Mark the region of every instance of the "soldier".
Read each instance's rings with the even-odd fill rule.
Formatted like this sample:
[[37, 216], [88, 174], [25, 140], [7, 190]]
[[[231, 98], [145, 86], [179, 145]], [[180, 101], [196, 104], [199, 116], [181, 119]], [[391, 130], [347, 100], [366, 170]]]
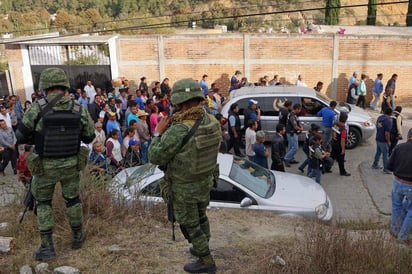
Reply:
[[35, 151], [27, 156], [28, 166], [33, 176], [32, 185], [32, 191], [37, 203], [38, 228], [40, 232], [41, 244], [39, 248], [35, 253], [35, 259], [41, 261], [51, 260], [56, 257], [52, 239], [52, 235], [54, 224], [52, 208], [52, 200], [55, 186], [58, 180], [61, 184], [63, 197], [67, 206], [66, 214], [72, 230], [72, 249], [80, 249], [87, 235], [82, 227], [83, 223], [82, 207], [79, 195], [80, 181], [79, 171], [83, 169], [87, 163], [89, 149], [80, 146], [81, 141], [87, 144], [95, 138], [93, 122], [87, 110], [76, 101], [72, 100], [69, 96], [64, 96], [65, 91], [69, 89], [69, 82], [63, 70], [56, 68], [48, 68], [41, 73], [39, 83], [39, 90], [45, 90], [47, 97], [34, 102], [24, 115], [22, 124], [18, 128], [16, 134], [19, 143], [26, 143], [35, 144]]
[[199, 257], [198, 261], [184, 265], [184, 270], [190, 273], [214, 273], [216, 269], [215, 263], [210, 253], [209, 247], [210, 229], [206, 211], [210, 198], [210, 191], [218, 176], [217, 156], [221, 139], [221, 131], [219, 122], [211, 115], [206, 113], [202, 106], [203, 93], [198, 83], [192, 79], [183, 79], [175, 83], [172, 90], [171, 100], [177, 111], [170, 118], [170, 127], [167, 117], [162, 118], [156, 128], [152, 142], [149, 148], [149, 162], [161, 166], [165, 171], [164, 179], [161, 184], [161, 192], [165, 201], [171, 201], [174, 208], [173, 212], [184, 236], [194, 246], [190, 250], [192, 255]]

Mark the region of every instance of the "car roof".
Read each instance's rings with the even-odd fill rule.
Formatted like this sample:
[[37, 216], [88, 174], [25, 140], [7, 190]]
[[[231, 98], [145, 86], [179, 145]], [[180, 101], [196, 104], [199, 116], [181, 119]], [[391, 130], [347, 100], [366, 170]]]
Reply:
[[300, 96], [307, 97], [305, 96], [316, 97], [316, 92], [313, 88], [305, 87], [301, 87], [293, 85], [279, 85], [277, 86], [253, 86], [243, 87], [237, 90], [233, 90], [230, 94], [230, 99], [241, 97], [247, 97], [251, 95], [258, 97], [265, 95], [274, 95], [274, 94], [287, 96], [288, 95]]

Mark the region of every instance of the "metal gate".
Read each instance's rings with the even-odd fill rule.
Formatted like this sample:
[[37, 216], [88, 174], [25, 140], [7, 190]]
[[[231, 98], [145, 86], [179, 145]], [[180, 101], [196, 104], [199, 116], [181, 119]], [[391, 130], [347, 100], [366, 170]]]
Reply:
[[7, 83], [6, 72], [0, 72], [0, 97], [2, 97], [6, 95], [9, 95], [9, 92]]
[[66, 73], [69, 79], [72, 88], [83, 88], [88, 80], [92, 81], [94, 86], [106, 89], [111, 86], [110, 80], [111, 78], [111, 72], [109, 50], [107, 44], [94, 44], [92, 45], [47, 45], [29, 46], [28, 49], [32, 75], [34, 89], [37, 90], [39, 82], [39, 76], [44, 69], [52, 67], [57, 67], [63, 69]]

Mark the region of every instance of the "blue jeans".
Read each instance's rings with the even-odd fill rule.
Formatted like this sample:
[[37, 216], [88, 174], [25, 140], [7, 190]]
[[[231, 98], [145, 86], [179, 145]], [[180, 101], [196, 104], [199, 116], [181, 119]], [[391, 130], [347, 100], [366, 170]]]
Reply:
[[296, 133], [294, 134], [287, 133], [288, 146], [288, 150], [284, 158], [285, 161], [293, 161], [298, 148], [298, 136]]
[[390, 229], [396, 236], [397, 234], [398, 239], [404, 241], [409, 239], [412, 232], [412, 185], [406, 184], [394, 179], [393, 183], [392, 196], [392, 212]]
[[301, 168], [303, 171], [308, 164], [309, 162], [309, 160], [310, 159], [306, 158], [299, 167], [300, 170]]
[[147, 141], [146, 141], [142, 143], [141, 142], [140, 148], [142, 160], [142, 164], [144, 164], [148, 163], [148, 147], [150, 146], [151, 140]]
[[319, 168], [313, 168], [315, 169], [310, 169], [310, 172], [308, 173], [308, 177], [312, 178], [315, 177], [315, 181], [319, 184], [322, 184], [320, 183], [321, 177], [321, 169]]
[[376, 141], [377, 147], [374, 159], [373, 166], [378, 166], [380, 157], [380, 156], [382, 153], [384, 171], [385, 170], [387, 170], [388, 154], [389, 148], [387, 143], [386, 142], [382, 142]]

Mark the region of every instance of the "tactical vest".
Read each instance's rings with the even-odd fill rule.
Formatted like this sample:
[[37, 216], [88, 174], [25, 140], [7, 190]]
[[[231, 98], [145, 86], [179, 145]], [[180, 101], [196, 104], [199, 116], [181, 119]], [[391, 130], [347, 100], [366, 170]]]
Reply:
[[[203, 120], [198, 128], [190, 139], [181, 149], [168, 166], [168, 172], [170, 172], [170, 176], [174, 179], [173, 182], [180, 183], [189, 183], [204, 179], [205, 178], [212, 175], [212, 171], [215, 169], [221, 138], [220, 124], [211, 114], [205, 114]], [[189, 129], [193, 126], [184, 123], [181, 124], [185, 126]]]
[[308, 163], [310, 168], [321, 168], [322, 166], [322, 162], [320, 159], [316, 158], [314, 154], [316, 149], [322, 147], [318, 144], [313, 144], [315, 145], [309, 146], [309, 152]]
[[332, 147], [341, 149], [341, 133], [345, 128], [345, 126], [340, 126], [337, 124], [335, 124], [332, 128], [332, 142], [331, 140]]
[[[36, 151], [40, 157], [47, 158], [62, 158], [76, 155], [78, 153], [80, 146], [80, 141], [81, 125], [80, 121], [81, 117], [81, 109], [80, 104], [76, 101], [72, 101], [71, 109], [67, 110], [55, 110], [51, 109], [42, 115], [41, 119], [43, 123], [43, 127], [41, 132], [37, 132], [35, 136], [35, 143]], [[39, 101], [39, 105], [42, 111], [46, 108], [48, 102], [42, 99]]]
[[[391, 133], [390, 131], [391, 136], [396, 137], [397, 137], [399, 133], [398, 130], [397, 124], [397, 120], [399, 116], [399, 114], [397, 113], [393, 115], [392, 116], [392, 124]], [[403, 123], [401, 121], [401, 127]]]

